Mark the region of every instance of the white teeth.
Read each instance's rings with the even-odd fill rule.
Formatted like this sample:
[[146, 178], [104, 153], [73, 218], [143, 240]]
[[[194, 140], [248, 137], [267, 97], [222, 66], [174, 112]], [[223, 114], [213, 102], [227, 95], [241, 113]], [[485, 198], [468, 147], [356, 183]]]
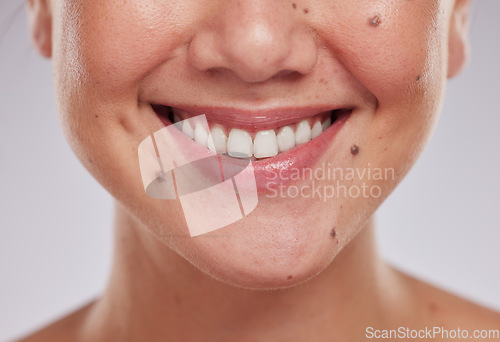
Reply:
[[208, 134], [205, 129], [201, 123], [196, 123], [194, 133], [194, 139], [197, 143], [206, 148], [208, 147]]
[[174, 114], [173, 121], [178, 125], [182, 132], [202, 146], [220, 154], [227, 153], [232, 157], [243, 158], [250, 158], [253, 154], [257, 158], [266, 158], [275, 156], [280, 152], [284, 152], [289, 150], [296, 146], [303, 144], [317, 137], [331, 125], [332, 121], [330, 117], [326, 118], [324, 122], [316, 121], [311, 129], [308, 119], [301, 121], [297, 126], [295, 132], [292, 126], [285, 126], [280, 128], [277, 135], [274, 130], [258, 131], [255, 136], [255, 141], [252, 141], [251, 135], [247, 131], [239, 129], [232, 129], [227, 137], [223, 128], [218, 125], [214, 126], [208, 133], [206, 127], [200, 123], [196, 123], [194, 130], [188, 120], [180, 121], [180, 118]]
[[311, 130], [309, 122], [307, 120], [303, 120], [298, 124], [295, 135], [295, 143], [296, 145], [300, 145], [305, 143], [311, 140]]
[[227, 142], [227, 146], [228, 154], [233, 157], [242, 158], [250, 158], [253, 153], [252, 139], [249, 133], [243, 130], [237, 129], [231, 129]]
[[295, 147], [295, 134], [293, 130], [290, 126], [283, 126], [279, 131], [277, 137], [277, 141], [279, 149], [279, 152], [283, 152], [287, 151], [292, 148]]
[[209, 148], [212, 152], [217, 153], [215, 145], [213, 141], [212, 135], [211, 132], [208, 136], [208, 142], [207, 140], [208, 150]]
[[320, 135], [323, 131], [321, 122], [320, 121], [316, 121], [311, 130], [311, 139], [313, 139]]
[[194, 133], [193, 129], [190, 124], [188, 120], [184, 120], [182, 126], [182, 132], [186, 135], [191, 139], [195, 138], [194, 137]]
[[323, 131], [325, 131], [332, 123], [332, 121], [330, 117], [329, 117], [323, 122], [322, 127]]
[[227, 137], [223, 130], [219, 127], [213, 127], [211, 131], [211, 136], [213, 140], [215, 151], [220, 154], [228, 152], [227, 151], [226, 147]]
[[255, 158], [263, 158], [272, 157], [278, 154], [278, 145], [275, 130], [267, 130], [265, 131], [259, 131], [256, 135], [254, 142], [253, 151]]

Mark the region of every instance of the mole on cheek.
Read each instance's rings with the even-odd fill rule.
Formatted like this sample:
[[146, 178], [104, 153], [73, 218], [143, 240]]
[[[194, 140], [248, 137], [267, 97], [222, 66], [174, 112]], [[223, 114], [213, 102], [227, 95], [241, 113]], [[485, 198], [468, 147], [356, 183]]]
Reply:
[[305, 14], [309, 13], [309, 9], [308, 8], [304, 8], [306, 9], [303, 9], [303, 11]]
[[377, 15], [371, 18], [369, 18], [368, 22], [370, 26], [374, 27], [378, 27], [381, 23], [381, 20], [379, 16]]
[[292, 3], [293, 10], [294, 9], [298, 8], [297, 7], [296, 3]]
[[351, 154], [355, 156], [359, 153], [359, 147], [357, 145], [353, 145], [351, 148]]

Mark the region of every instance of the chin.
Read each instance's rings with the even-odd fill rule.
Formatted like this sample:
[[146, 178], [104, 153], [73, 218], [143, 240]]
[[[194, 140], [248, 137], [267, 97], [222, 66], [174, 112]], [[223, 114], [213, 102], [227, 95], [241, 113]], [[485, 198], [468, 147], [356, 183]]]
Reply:
[[203, 271], [215, 279], [228, 285], [241, 288], [255, 290], [275, 290], [293, 287], [308, 281], [313, 278], [326, 268], [331, 261], [332, 256], [317, 257], [306, 261], [298, 260], [292, 256], [286, 259], [282, 257], [279, 262], [273, 259], [274, 255], [261, 255], [257, 256], [253, 255], [248, 258], [238, 259], [231, 258], [225, 262], [220, 262], [215, 265], [210, 265]]
[[180, 253], [197, 268], [219, 281], [234, 286], [249, 289], [271, 290], [291, 287], [309, 280], [317, 275], [329, 265], [341, 248], [339, 241], [331, 235], [330, 221], [326, 220], [319, 222], [313, 229], [304, 218], [298, 219], [294, 216], [283, 218], [270, 217], [267, 222], [258, 213], [230, 226], [198, 237], [192, 238]]

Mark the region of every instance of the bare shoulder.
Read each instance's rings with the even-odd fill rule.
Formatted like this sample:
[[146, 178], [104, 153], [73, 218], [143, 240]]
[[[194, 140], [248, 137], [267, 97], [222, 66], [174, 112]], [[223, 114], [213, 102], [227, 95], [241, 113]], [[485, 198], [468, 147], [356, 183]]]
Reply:
[[90, 309], [93, 305], [95, 301], [93, 301], [70, 313], [45, 327], [18, 340], [18, 342], [41, 342], [78, 341], [79, 339], [79, 333]]
[[466, 329], [471, 332], [475, 330], [489, 330], [493, 329], [500, 330], [500, 313], [458, 296], [430, 284], [424, 282], [400, 272], [401, 276], [411, 289], [419, 303], [421, 320], [428, 326], [442, 327], [448, 329]]

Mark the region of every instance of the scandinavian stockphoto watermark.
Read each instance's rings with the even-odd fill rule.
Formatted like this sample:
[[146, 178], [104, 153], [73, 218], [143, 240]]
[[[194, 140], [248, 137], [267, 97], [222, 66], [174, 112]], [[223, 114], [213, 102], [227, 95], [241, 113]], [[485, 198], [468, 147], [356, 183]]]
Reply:
[[[217, 153], [205, 115], [202, 115], [186, 119], [165, 127], [144, 138], [138, 148], [139, 163], [142, 181], [145, 192], [150, 198], [162, 200], [179, 200], [186, 221], [190, 236], [198, 236], [227, 226], [249, 215], [256, 207], [258, 203], [257, 183], [253, 165], [250, 157], [233, 158], [227, 155]], [[272, 198], [288, 198], [303, 197], [324, 200], [335, 197], [339, 198], [356, 197], [375, 198], [382, 196], [381, 182], [395, 178], [394, 168], [382, 169], [369, 166], [362, 168], [339, 168], [329, 163], [324, 163], [321, 167], [281, 170], [267, 175], [265, 195]], [[193, 136], [189, 132], [193, 133], [197, 142], [202, 138], [206, 148], [189, 143]], [[304, 183], [300, 180], [311, 180]]]
[[500, 341], [500, 330], [496, 329], [490, 330], [472, 330], [462, 329], [458, 327], [455, 329], [451, 329], [440, 326], [434, 327], [426, 327], [422, 329], [414, 329], [407, 327], [399, 327], [396, 329], [377, 329], [373, 327], [366, 327], [365, 336], [369, 341], [392, 341], [396, 339], [401, 341], [406, 340], [410, 341], [427, 342], [438, 340], [445, 341], [486, 341], [491, 342], [496, 341]]
[[[267, 190], [267, 197], [272, 198], [310, 198], [325, 201], [332, 198], [379, 198], [382, 194], [381, 182], [395, 179], [395, 170], [392, 168], [384, 168], [372, 167], [370, 163], [365, 167], [359, 168], [341, 168], [336, 166], [331, 163], [324, 163], [314, 168], [299, 168], [288, 170], [284, 173], [281, 171], [273, 171], [268, 175]], [[290, 181], [298, 181], [291, 184], [284, 184]]]
[[218, 154], [212, 149], [193, 146], [189, 148], [189, 138], [182, 132], [188, 128], [192, 131], [196, 130], [198, 135], [206, 137], [208, 147], [214, 146], [205, 114], [174, 123], [165, 127], [145, 138], [138, 147], [139, 164], [144, 190], [150, 198], [162, 200], [179, 200], [184, 214], [190, 236], [198, 236], [227, 226], [249, 215], [257, 207], [258, 197], [254, 169], [250, 158], [232, 159], [228, 156]]

